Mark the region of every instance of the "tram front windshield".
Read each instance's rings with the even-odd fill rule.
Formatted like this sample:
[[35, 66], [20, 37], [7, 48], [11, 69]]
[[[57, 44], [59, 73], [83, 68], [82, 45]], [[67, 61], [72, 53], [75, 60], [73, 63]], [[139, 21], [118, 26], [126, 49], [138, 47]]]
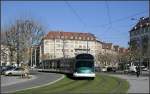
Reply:
[[94, 65], [93, 61], [77, 61], [76, 63], [76, 67], [93, 67]]

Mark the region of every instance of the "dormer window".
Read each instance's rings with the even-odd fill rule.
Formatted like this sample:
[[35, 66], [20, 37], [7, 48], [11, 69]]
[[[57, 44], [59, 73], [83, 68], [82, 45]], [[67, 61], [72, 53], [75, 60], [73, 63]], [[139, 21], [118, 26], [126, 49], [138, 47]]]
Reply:
[[65, 39], [69, 38], [67, 37], [69, 36], [65, 36]]
[[81, 37], [78, 38], [81, 40]]
[[58, 40], [60, 37], [61, 36], [57, 36]]
[[71, 39], [73, 39], [73, 36], [71, 36]]
[[75, 37], [76, 40], [78, 37]]
[[87, 40], [89, 40], [89, 37], [87, 37]]
[[65, 36], [61, 36], [62, 40], [64, 37]]
[[134, 27], [135, 30], [137, 27]]
[[146, 23], [147, 27], [149, 24], [150, 23]]

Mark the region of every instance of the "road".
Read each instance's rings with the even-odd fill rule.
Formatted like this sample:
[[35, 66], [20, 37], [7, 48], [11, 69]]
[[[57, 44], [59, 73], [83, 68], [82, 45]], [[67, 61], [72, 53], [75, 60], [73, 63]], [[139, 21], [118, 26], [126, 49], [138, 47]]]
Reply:
[[9, 93], [19, 90], [27, 88], [35, 87], [38, 86], [52, 82], [62, 77], [64, 75], [60, 74], [50, 73], [46, 73], [34, 71], [35, 72], [31, 72], [33, 73], [31, 74], [36, 76], [36, 79], [31, 80], [19, 83], [14, 84], [6, 85], [1, 86], [1, 93]]
[[25, 79], [21, 78], [21, 76], [7, 76], [1, 75], [1, 86], [9, 86], [10, 85], [19, 83], [24, 82], [31, 80], [33, 80], [37, 78], [37, 77], [33, 75], [29, 75], [30, 77], [30, 79], [23, 78]]

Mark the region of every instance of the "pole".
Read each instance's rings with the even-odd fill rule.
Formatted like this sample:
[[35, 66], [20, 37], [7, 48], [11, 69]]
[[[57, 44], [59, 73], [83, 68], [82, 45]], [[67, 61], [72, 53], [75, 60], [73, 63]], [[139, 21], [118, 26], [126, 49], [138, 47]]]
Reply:
[[40, 58], [39, 62], [41, 63], [42, 59], [42, 56], [41, 53], [42, 55], [41, 50], [41, 44], [40, 46], [40, 50], [39, 48], [40, 52], [39, 50], [40, 54], [39, 52]]
[[[139, 60], [140, 72], [141, 73], [142, 73], [141, 69], [142, 57], [143, 48], [142, 47], [142, 38], [140, 36], [139, 40], [139, 44], [140, 48], [139, 46], [140, 53]], [[140, 21], [140, 25], [142, 25], [141, 23], [142, 19], [141, 17]], [[142, 31], [142, 27], [140, 26], [140, 31]]]
[[36, 61], [36, 47], [35, 50], [35, 62], [34, 66], [36, 67], [37, 63], [36, 65], [37, 62]]
[[19, 33], [17, 29], [17, 67], [19, 67]]
[[55, 37], [54, 40], [54, 69], [56, 69], [56, 65], [57, 63], [55, 61]]
[[87, 40], [87, 54], [88, 52], [88, 38]]
[[32, 45], [31, 48], [31, 65], [30, 65], [32, 68]]
[[[149, 52], [150, 54], [150, 26], [148, 26], [148, 31], [149, 29], [148, 34], [148, 38], [149, 36], [148, 41], [148, 51], [147, 51], [148, 62], [147, 66], [149, 70], [150, 66], [150, 64], [149, 66], [150, 60], [150, 55], [148, 55]], [[149, 2], [150, 4], [150, 1]]]

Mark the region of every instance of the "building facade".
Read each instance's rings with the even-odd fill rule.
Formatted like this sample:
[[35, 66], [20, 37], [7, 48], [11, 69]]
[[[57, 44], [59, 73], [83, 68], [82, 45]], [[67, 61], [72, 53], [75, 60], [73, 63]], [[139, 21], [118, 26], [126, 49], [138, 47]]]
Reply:
[[7, 46], [3, 44], [1, 44], [1, 66], [12, 65], [10, 63], [10, 59], [9, 54], [10, 52]]
[[[0, 66], [12, 66], [10, 65], [15, 66], [17, 66], [16, 59], [16, 55], [17, 53], [13, 51], [14, 52], [11, 52], [8, 46], [7, 45], [7, 44], [2, 43], [1, 46], [1, 65]], [[13, 55], [12, 56], [12, 54], [13, 54]]]
[[140, 63], [146, 66], [149, 66], [150, 58], [150, 30], [149, 21], [149, 17], [147, 18], [140, 18], [140, 19], [136, 25], [129, 31], [130, 35], [130, 44], [129, 42], [130, 46], [130, 50], [134, 52], [135, 52], [135, 55], [136, 53], [138, 57], [136, 59], [137, 62], [139, 59], [139, 63]]
[[65, 58], [70, 58], [76, 56], [77, 54], [84, 53], [89, 53], [95, 56], [95, 42], [96, 38], [93, 34], [87, 33], [68, 32], [49, 32], [42, 40], [40, 46], [40, 61], [42, 61], [44, 59], [55, 59], [64, 57]]
[[114, 45], [111, 43], [105, 43], [98, 40], [96, 40], [96, 38], [93, 34], [89, 33], [70, 32], [56, 32], [52, 31], [45, 35], [41, 41], [40, 45], [37, 46], [32, 49], [32, 57], [31, 62], [32, 60], [31, 66], [37, 65], [44, 60], [50, 60], [60, 58], [70, 58], [74, 57], [78, 54], [83, 53], [87, 53], [92, 54], [95, 58], [95, 64], [97, 67], [110, 66], [116, 67], [118, 66], [118, 62], [116, 56], [118, 55], [119, 51], [119, 47], [118, 45]]
[[117, 55], [120, 53], [118, 53], [119, 51], [119, 46], [115, 47], [117, 46], [112, 44], [113, 43], [108, 43], [102, 42], [97, 40], [96, 43], [96, 58], [95, 56], [96, 60], [96, 66], [99, 67], [103, 67], [107, 66], [114, 67], [118, 67]]

